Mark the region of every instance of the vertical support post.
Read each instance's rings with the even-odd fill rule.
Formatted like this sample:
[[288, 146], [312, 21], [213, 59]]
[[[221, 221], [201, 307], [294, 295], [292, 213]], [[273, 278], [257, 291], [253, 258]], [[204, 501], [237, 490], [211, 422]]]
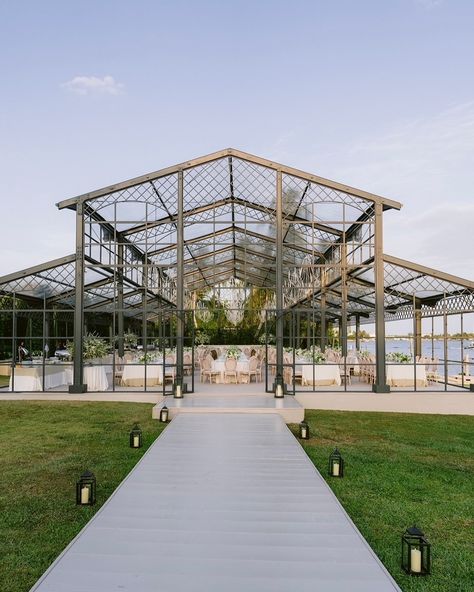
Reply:
[[298, 309], [296, 312], [296, 337], [295, 344], [296, 348], [300, 348], [301, 346], [301, 313]]
[[340, 333], [339, 338], [342, 356], [346, 359], [347, 353], [347, 257], [346, 238], [346, 234], [344, 231], [342, 238], [342, 242], [340, 251], [341, 255], [341, 314]]
[[447, 391], [448, 380], [449, 376], [448, 355], [448, 319], [446, 307], [446, 293], [444, 293], [443, 304], [443, 345], [444, 367], [444, 390]]
[[283, 291], [283, 219], [282, 196], [282, 172], [278, 169], [276, 183], [276, 367], [275, 392], [279, 383], [283, 389]]
[[122, 358], [124, 355], [124, 314], [123, 310], [124, 306], [124, 291], [123, 282], [124, 272], [123, 265], [124, 261], [123, 250], [123, 240], [121, 234], [117, 234], [118, 245], [117, 246], [117, 323], [118, 345], [118, 356]]
[[326, 343], [326, 335], [327, 331], [326, 320], [326, 296], [324, 292], [321, 292], [320, 304], [321, 308], [320, 312], [321, 316], [320, 331], [320, 346], [321, 352], [325, 353]]
[[414, 354], [415, 358], [422, 355], [422, 323], [421, 304], [419, 299], [415, 297], [414, 302], [414, 328], [415, 332], [414, 347]]
[[356, 313], [355, 320], [355, 334], [356, 332], [355, 339], [355, 345], [356, 351], [360, 351], [360, 315]]
[[84, 204], [79, 202], [76, 206], [76, 248], [75, 271], [75, 297], [74, 320], [74, 349], [73, 372], [73, 383], [69, 388], [69, 392], [74, 393], [82, 393], [87, 391], [87, 385], [83, 383], [83, 339], [84, 317], [84, 241]]
[[307, 349], [309, 349], [312, 345], [312, 341], [311, 336], [312, 338], [311, 331], [311, 314], [309, 311], [306, 313], [307, 331]]
[[376, 380], [372, 387], [374, 392], [390, 392], [390, 388], [386, 383], [385, 339], [384, 295], [384, 272], [383, 249], [383, 207], [381, 203], [376, 203], [374, 207], [375, 208], [374, 225], [374, 265], [375, 287], [375, 318], [376, 340]]
[[177, 234], [177, 293], [176, 299], [177, 317], [176, 351], [177, 355], [176, 360], [176, 385], [183, 387], [183, 358], [184, 336], [184, 240], [184, 179], [183, 170], [178, 171], [178, 199], [177, 224], [176, 228]]

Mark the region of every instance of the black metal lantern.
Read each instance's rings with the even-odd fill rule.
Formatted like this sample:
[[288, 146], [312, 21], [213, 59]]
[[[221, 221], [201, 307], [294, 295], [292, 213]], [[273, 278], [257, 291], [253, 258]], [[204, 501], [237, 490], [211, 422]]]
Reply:
[[286, 384], [285, 384], [282, 376], [278, 375], [275, 379], [273, 386], [274, 397], [277, 398], [283, 398], [287, 393]]
[[85, 471], [81, 476], [79, 480], [76, 484], [76, 505], [93, 505], [96, 500], [96, 479], [93, 473], [89, 471]]
[[425, 537], [424, 533], [420, 529], [414, 525], [413, 527], [407, 529], [402, 536], [401, 561], [401, 566], [406, 573], [412, 575], [429, 575], [431, 567], [431, 546]]
[[310, 435], [309, 425], [304, 421], [302, 421], [299, 425], [299, 435], [300, 439], [309, 439]]
[[187, 393], [187, 384], [183, 382], [183, 380], [179, 378], [177, 378], [175, 382], [173, 384], [173, 394], [174, 398], [179, 398], [177, 399], [183, 398], [183, 393]]
[[138, 424], [135, 424], [133, 428], [130, 433], [130, 447], [133, 448], [138, 448], [142, 447], [142, 432]]
[[166, 423], [168, 421], [169, 415], [169, 411], [166, 405], [164, 405], [161, 409], [159, 419], [160, 417], [160, 422]]
[[344, 477], [344, 460], [341, 455], [337, 448], [333, 452], [329, 457], [329, 464], [328, 471], [330, 476], [337, 477]]

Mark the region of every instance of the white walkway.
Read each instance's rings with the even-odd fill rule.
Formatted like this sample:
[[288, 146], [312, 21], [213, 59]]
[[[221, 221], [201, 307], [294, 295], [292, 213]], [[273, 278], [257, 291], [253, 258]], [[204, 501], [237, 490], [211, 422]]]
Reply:
[[399, 589], [354, 526], [281, 418], [275, 414], [203, 414], [179, 413], [111, 498], [58, 559], [33, 589], [40, 592], [218, 592], [385, 592]]

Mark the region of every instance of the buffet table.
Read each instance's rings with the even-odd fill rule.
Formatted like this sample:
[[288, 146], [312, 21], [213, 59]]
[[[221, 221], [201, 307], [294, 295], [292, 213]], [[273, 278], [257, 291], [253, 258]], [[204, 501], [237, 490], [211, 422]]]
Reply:
[[[386, 368], [387, 385], [392, 386], [414, 386], [415, 380], [415, 370], [413, 364], [392, 365], [388, 364]], [[427, 386], [428, 384], [425, 366], [421, 364], [416, 366], [416, 386]]]
[[[135, 365], [129, 364], [125, 364], [123, 367], [123, 372], [121, 382], [121, 386], [145, 386], [145, 364], [139, 364]], [[158, 363], [159, 364], [148, 364], [146, 367], [146, 385], [151, 386], [158, 385], [163, 383], [163, 365]]]
[[[14, 377], [10, 376], [9, 390], [12, 391], [13, 387], [17, 391], [43, 391], [43, 364], [30, 364], [28, 365], [17, 365], [14, 369]], [[72, 369], [68, 366], [60, 364], [49, 364], [44, 367], [44, 389], [47, 390], [57, 388], [61, 386], [65, 386], [70, 383], [69, 376], [70, 372], [72, 376]]]
[[[339, 365], [337, 364], [315, 364], [314, 366], [312, 364], [301, 366], [302, 382], [302, 386], [318, 386], [341, 385], [341, 379]], [[299, 368], [297, 365], [296, 372], [298, 372]]]

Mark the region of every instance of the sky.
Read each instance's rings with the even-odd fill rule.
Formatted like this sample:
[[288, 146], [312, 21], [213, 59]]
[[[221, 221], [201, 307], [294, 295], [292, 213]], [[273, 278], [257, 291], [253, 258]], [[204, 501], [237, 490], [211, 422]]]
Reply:
[[403, 202], [404, 208], [385, 215], [385, 252], [474, 280], [474, 34], [474, 2], [470, 0], [388, 0], [198, 1], [51, 1], [1, 0], [0, 5], [0, 201], [2, 220], [0, 239], [0, 275], [74, 252], [74, 215], [56, 208], [57, 201], [230, 146]]

